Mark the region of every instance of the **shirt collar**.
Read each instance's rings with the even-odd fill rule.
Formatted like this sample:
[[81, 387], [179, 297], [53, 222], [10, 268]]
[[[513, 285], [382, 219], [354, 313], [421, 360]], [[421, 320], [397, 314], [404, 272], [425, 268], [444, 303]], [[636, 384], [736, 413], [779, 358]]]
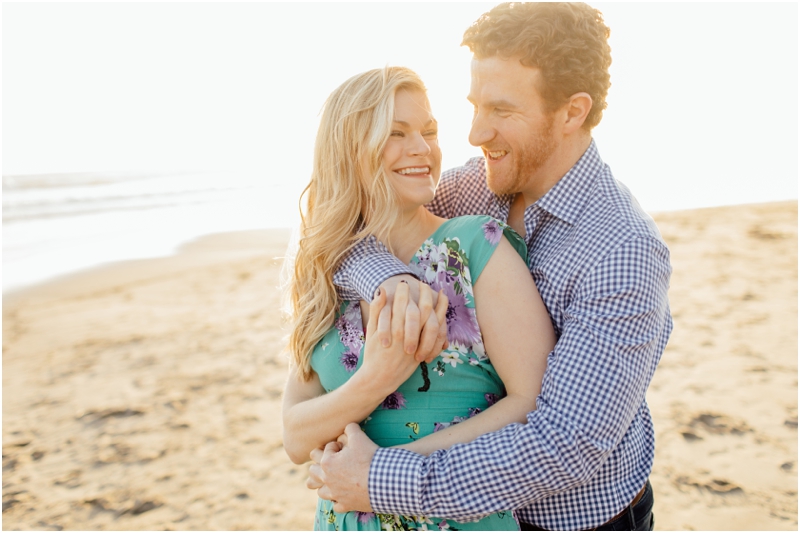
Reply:
[[572, 225], [577, 222], [592, 193], [593, 187], [590, 186], [604, 166], [593, 138], [591, 143], [579, 160], [571, 168], [547, 193], [534, 204], [542, 209]]
[[[572, 225], [576, 223], [591, 193], [591, 188], [589, 184], [593, 181], [604, 165], [593, 138], [591, 143], [579, 160], [571, 168], [545, 195], [532, 205], [546, 211]], [[497, 205], [507, 211], [516, 194], [494, 195]]]

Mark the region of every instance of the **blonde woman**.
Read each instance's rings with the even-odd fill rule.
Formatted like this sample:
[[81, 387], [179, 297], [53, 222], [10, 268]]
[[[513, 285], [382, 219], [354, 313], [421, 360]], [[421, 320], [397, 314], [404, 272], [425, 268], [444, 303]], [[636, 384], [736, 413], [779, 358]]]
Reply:
[[[486, 216], [470, 216], [447, 220], [433, 215], [423, 207], [432, 200], [440, 173], [441, 155], [437, 139], [437, 128], [422, 81], [409, 68], [389, 67], [356, 75], [337, 88], [326, 101], [316, 141], [314, 164], [289, 293], [292, 309], [292, 326], [289, 342], [291, 364], [283, 406], [284, 446], [291, 459], [299, 464], [307, 461], [312, 450], [337, 439], [348, 423], [357, 422], [379, 446], [400, 446], [423, 455], [471, 440], [512, 423], [526, 423], [526, 414], [535, 408], [548, 354], [556, 342], [551, 323], [526, 266], [524, 242], [504, 224]], [[447, 320], [449, 346], [430, 364], [416, 362], [397, 340], [383, 347], [372, 334], [387, 296], [379, 293], [371, 303], [340, 301], [333, 283], [333, 272], [354, 244], [369, 235], [375, 236], [419, 275], [422, 299], [430, 299], [434, 290], [440, 294], [436, 311], [441, 321]], [[330, 502], [319, 500], [314, 529], [347, 530], [416, 529], [506, 530], [519, 528], [512, 512], [498, 512], [473, 523], [459, 523], [443, 517], [400, 516], [334, 512]], [[400, 285], [394, 303], [404, 309], [409, 287]]]

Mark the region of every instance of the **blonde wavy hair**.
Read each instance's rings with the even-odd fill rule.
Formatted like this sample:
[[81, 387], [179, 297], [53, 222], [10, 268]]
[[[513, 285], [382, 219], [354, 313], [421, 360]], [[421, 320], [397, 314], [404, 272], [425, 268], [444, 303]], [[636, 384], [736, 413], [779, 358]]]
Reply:
[[[311, 180], [301, 196], [301, 224], [299, 241], [287, 288], [291, 327], [288, 344], [291, 360], [304, 380], [310, 379], [312, 371], [310, 361], [313, 348], [334, 323], [335, 314], [341, 302], [333, 282], [333, 275], [343, 259], [355, 244], [371, 235], [384, 241], [399, 218], [399, 210], [396, 195], [382, 167], [382, 155], [393, 125], [395, 93], [401, 89], [427, 91], [417, 73], [405, 67], [387, 67], [372, 70], [353, 76], [336, 89], [325, 102], [316, 139]], [[304, 195], [306, 199], [305, 215], [302, 208]]]

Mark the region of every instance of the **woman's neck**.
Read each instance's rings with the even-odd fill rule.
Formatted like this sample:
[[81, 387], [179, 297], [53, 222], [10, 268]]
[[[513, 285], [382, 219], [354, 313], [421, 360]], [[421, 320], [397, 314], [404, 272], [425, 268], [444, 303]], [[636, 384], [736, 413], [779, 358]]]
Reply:
[[387, 239], [387, 243], [391, 248], [395, 256], [407, 264], [422, 244], [445, 220], [432, 214], [423, 205], [411, 211], [404, 212]]

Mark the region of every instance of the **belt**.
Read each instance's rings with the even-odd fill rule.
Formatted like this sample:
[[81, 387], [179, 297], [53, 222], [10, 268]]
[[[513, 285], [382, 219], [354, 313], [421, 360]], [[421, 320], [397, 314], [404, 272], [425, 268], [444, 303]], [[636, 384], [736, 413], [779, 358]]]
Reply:
[[630, 508], [634, 506], [641, 500], [645, 493], [647, 485], [647, 482], [633, 499], [630, 504], [621, 510], [618, 514], [613, 517], [600, 527], [604, 526], [621, 518], [625, 516], [630, 510]]
[[[596, 530], [612, 523], [624, 517], [630, 510], [634, 506], [640, 501], [646, 492], [647, 482], [645, 484], [629, 504], [625, 507], [616, 515], [603, 524], [590, 529], [589, 531]], [[531, 530], [546, 531], [532, 524], [521, 524], [523, 530]]]

